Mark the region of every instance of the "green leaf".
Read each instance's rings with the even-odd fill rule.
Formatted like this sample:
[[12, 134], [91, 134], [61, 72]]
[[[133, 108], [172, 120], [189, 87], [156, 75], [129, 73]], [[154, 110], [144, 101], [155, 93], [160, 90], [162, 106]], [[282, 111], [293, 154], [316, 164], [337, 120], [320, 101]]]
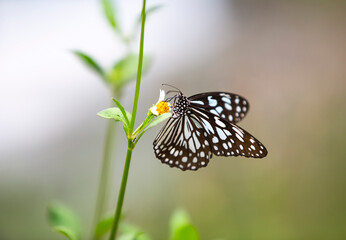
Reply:
[[147, 16], [152, 14], [152, 13], [157, 11], [159, 9], [163, 7], [163, 5], [156, 5], [151, 7], [150, 7], [146, 10], [146, 14]]
[[126, 112], [125, 108], [121, 105], [119, 101], [118, 102], [115, 98], [111, 99], [113, 100], [121, 111], [125, 120], [127, 124], [128, 127], [130, 124], [129, 118], [127, 117], [131, 114], [127, 112]]
[[[147, 8], [146, 13], [146, 15], [147, 17], [158, 10], [164, 6], [162, 5], [154, 5], [154, 6]], [[140, 13], [137, 19], [137, 23], [139, 27], [140, 26], [142, 18]]]
[[166, 120], [172, 116], [172, 113], [166, 113], [162, 114], [156, 117], [144, 130], [145, 131], [146, 131], [162, 122]]
[[170, 221], [170, 239], [173, 240], [199, 240], [200, 238], [197, 230], [191, 223], [190, 217], [188, 216], [187, 212], [182, 209], [177, 209], [173, 214]]
[[136, 236], [137, 235], [135, 235], [131, 233], [130, 234], [126, 234], [122, 235], [117, 239], [121, 240], [134, 240]]
[[113, 119], [117, 121], [123, 121], [121, 120], [123, 116], [121, 110], [119, 108], [115, 108], [116, 107], [112, 108], [108, 108], [103, 110], [96, 114], [99, 116], [108, 119]]
[[95, 234], [97, 238], [100, 238], [106, 234], [111, 228], [113, 223], [113, 219], [114, 219], [113, 215], [110, 215], [110, 216], [103, 218], [97, 225], [95, 230]]
[[68, 238], [68, 239], [73, 240], [77, 240], [79, 239], [76, 235], [70, 228], [62, 226], [57, 226], [59, 227], [53, 227], [53, 230], [59, 233], [60, 233]]
[[99, 64], [90, 56], [80, 51], [73, 51], [74, 54], [83, 62], [91, 69], [97, 73], [97, 74], [101, 76], [104, 81], [105, 79], [105, 74], [103, 70]]
[[[117, 62], [115, 64], [111, 70], [108, 75], [108, 79], [109, 78], [111, 83], [117, 85], [118, 87], [122, 86], [135, 79], [137, 75], [138, 65], [138, 55], [134, 54], [130, 54], [125, 57]], [[143, 73], [144, 73], [148, 70], [151, 60], [148, 56], [143, 56]]]
[[[126, 134], [128, 134], [128, 121], [124, 116], [123, 112], [118, 108], [110, 108], [103, 110], [96, 114], [99, 116], [108, 119], [114, 119], [115, 121], [119, 121], [123, 123]], [[127, 119], [131, 119], [131, 115], [129, 112], [125, 111], [125, 112]]]
[[109, 23], [112, 27], [112, 28], [118, 32], [119, 32], [119, 28], [117, 19], [116, 17], [114, 3], [110, 0], [102, 0], [102, 5], [104, 12], [105, 15]]
[[120, 226], [120, 231], [122, 234], [120, 238], [120, 239], [125, 240], [129, 239], [130, 240], [151, 240], [151, 238], [137, 227], [131, 224], [126, 223], [122, 223]]
[[190, 225], [191, 223], [190, 218], [186, 211], [182, 209], [176, 209], [172, 215], [170, 221], [170, 231], [171, 233], [175, 233], [177, 230], [186, 225]]
[[144, 234], [140, 233], [141, 234], [128, 233], [123, 235], [122, 235], [117, 239], [122, 240], [151, 240], [151, 238]]
[[48, 220], [50, 225], [53, 229], [53, 230], [58, 232], [64, 235], [69, 239], [72, 240], [77, 240], [81, 238], [81, 231], [80, 222], [78, 218], [73, 211], [68, 208], [67, 207], [60, 204], [55, 204], [48, 207]]
[[174, 234], [172, 240], [199, 240], [200, 238], [197, 230], [194, 226], [190, 225], [185, 225], [181, 227], [177, 229], [177, 230]]

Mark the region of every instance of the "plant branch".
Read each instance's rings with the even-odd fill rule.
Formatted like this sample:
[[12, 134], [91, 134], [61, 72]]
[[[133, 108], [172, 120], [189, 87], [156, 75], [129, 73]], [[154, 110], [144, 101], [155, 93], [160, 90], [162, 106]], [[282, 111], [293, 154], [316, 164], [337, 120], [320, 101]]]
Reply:
[[140, 43], [139, 58], [137, 75], [136, 86], [134, 101], [130, 126], [130, 133], [132, 133], [134, 128], [136, 116], [138, 105], [139, 96], [141, 79], [142, 73], [143, 59], [144, 39], [144, 32], [146, 16], [146, 0], [143, 0], [142, 16], [141, 31]]
[[121, 216], [123, 203], [125, 194], [128, 176], [130, 165], [132, 153], [133, 149], [135, 145], [132, 141], [132, 137], [136, 116], [138, 104], [140, 89], [141, 78], [142, 74], [143, 60], [144, 36], [144, 31], [146, 16], [146, 0], [143, 0], [142, 15], [141, 31], [140, 44], [139, 56], [137, 76], [135, 95], [134, 100], [131, 120], [129, 128], [129, 133], [132, 135], [128, 137], [128, 147], [127, 152], [124, 169], [122, 179], [121, 185], [118, 198], [117, 205], [114, 218], [111, 232], [109, 240], [114, 240], [116, 239], [119, 222]]
[[132, 140], [128, 139], [128, 146], [125, 164], [123, 174], [120, 191], [119, 192], [118, 200], [116, 209], [112, 228], [109, 240], [115, 240], [119, 224], [119, 222], [121, 215], [124, 198], [125, 194], [128, 176], [130, 165], [132, 153], [133, 150], [132, 145], [133, 145]]

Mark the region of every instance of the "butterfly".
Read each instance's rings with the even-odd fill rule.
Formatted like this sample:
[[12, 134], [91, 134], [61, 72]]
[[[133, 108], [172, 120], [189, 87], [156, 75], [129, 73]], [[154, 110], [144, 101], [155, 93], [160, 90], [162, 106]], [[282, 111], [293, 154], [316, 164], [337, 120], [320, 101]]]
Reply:
[[170, 166], [178, 168], [182, 170], [196, 170], [202, 167], [206, 167], [213, 155], [220, 156], [242, 156], [256, 158], [262, 158], [267, 155], [267, 151], [263, 144], [249, 133], [235, 124], [244, 118], [249, 109], [249, 104], [246, 99], [236, 94], [225, 92], [212, 92], [200, 93], [187, 98], [178, 88], [177, 91], [173, 90], [167, 92], [176, 92], [177, 94], [172, 97], [165, 100], [166, 102], [173, 101], [172, 108], [172, 117], [170, 117], [153, 142], [154, 153], [161, 162]]

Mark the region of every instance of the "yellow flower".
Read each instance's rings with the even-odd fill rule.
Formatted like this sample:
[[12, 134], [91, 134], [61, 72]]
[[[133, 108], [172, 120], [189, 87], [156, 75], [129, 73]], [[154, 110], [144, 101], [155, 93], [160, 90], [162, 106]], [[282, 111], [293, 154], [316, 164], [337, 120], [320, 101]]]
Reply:
[[157, 116], [161, 115], [162, 114], [167, 113], [171, 110], [170, 109], [171, 104], [167, 102], [164, 101], [165, 98], [165, 94], [164, 90], [160, 90], [160, 94], [158, 102], [150, 108], [151, 113]]

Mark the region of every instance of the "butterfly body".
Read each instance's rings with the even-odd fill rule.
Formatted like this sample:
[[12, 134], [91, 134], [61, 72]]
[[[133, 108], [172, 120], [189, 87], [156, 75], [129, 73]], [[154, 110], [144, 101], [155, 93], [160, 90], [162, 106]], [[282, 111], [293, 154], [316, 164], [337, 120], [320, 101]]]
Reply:
[[182, 95], [179, 95], [175, 102], [173, 106], [173, 117], [176, 118], [177, 118], [185, 114], [189, 111], [189, 108], [190, 102], [187, 97], [181, 94]]
[[155, 155], [162, 163], [167, 164], [171, 167], [176, 167], [182, 170], [195, 170], [207, 166], [214, 153], [216, 156], [242, 156], [256, 158], [261, 158], [267, 156], [267, 151], [260, 141], [259, 141], [246, 131], [235, 124], [241, 120], [246, 114], [249, 108], [249, 105], [246, 99], [238, 95], [225, 92], [214, 92], [202, 93], [187, 97], [180, 92], [170, 99], [174, 99], [173, 108], [173, 114], [157, 136], [153, 143]]

